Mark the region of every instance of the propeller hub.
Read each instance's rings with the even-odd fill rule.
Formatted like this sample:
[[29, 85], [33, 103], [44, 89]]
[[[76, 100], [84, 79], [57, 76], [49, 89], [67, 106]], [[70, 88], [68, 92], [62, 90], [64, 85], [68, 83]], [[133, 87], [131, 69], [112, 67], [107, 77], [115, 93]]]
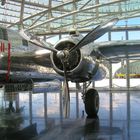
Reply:
[[65, 55], [66, 54], [62, 51], [58, 51], [57, 53], [57, 57], [60, 59], [64, 59]]
[[63, 60], [67, 58], [68, 58], [69, 52], [66, 50], [62, 50], [64, 51], [58, 51], [57, 53], [57, 57], [62, 60], [63, 58]]

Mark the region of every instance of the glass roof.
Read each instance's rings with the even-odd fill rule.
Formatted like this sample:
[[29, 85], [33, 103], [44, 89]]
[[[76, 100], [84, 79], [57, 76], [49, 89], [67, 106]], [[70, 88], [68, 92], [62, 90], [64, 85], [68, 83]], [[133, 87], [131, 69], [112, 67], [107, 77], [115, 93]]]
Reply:
[[126, 19], [134, 17], [139, 17], [140, 15], [140, 0], [85, 0], [7, 0], [5, 4], [0, 6], [0, 23], [9, 28], [14, 28], [18, 29], [23, 23], [25, 29], [30, 30], [30, 32], [33, 32], [37, 34], [43, 35], [53, 33], [66, 32], [70, 30], [70, 28], [77, 28], [77, 30], [84, 30], [93, 28], [101, 22], [111, 18], [117, 17], [120, 19]]

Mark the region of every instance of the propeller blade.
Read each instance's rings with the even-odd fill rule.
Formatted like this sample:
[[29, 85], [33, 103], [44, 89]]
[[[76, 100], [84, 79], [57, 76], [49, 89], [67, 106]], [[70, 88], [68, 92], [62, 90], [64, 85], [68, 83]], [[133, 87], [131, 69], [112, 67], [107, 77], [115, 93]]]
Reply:
[[21, 37], [22, 37], [26, 40], [32, 43], [33, 44], [34, 44], [44, 49], [46, 49], [56, 53], [59, 52], [54, 48], [52, 46], [52, 44], [48, 43], [43, 40], [40, 39], [35, 36], [32, 35], [28, 33], [25, 33], [25, 32], [22, 28], [19, 33]]
[[64, 102], [63, 106], [64, 112], [64, 117], [67, 118], [69, 117], [70, 113], [70, 97], [69, 90], [69, 86], [67, 78], [67, 74], [66, 67], [64, 60], [61, 60], [63, 64], [64, 76], [64, 83], [63, 87], [64, 95]]
[[117, 23], [118, 19], [119, 18], [116, 18], [112, 19], [98, 26], [90, 32], [76, 45], [71, 49], [70, 48], [70, 52], [71, 52], [84, 46], [94, 41], [103, 35], [110, 30], [113, 26], [114, 25]]

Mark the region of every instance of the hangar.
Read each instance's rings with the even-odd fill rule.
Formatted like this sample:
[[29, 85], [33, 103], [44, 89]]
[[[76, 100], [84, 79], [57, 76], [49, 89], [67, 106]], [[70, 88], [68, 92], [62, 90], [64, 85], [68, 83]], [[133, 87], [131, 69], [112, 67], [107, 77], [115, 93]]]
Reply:
[[[131, 77], [132, 75], [139, 74], [139, 59], [140, 49], [139, 32], [140, 34], [139, 17], [140, 1], [138, 0], [45, 0], [1, 0], [0, 13], [0, 83], [1, 86], [0, 103], [1, 122], [0, 125], [0, 138], [9, 140], [22, 139], [34, 139], [38, 140], [49, 139], [124, 139], [135, 140], [139, 138], [139, 132], [140, 122], [139, 115], [140, 113], [138, 108], [139, 102], [139, 77]], [[114, 77], [114, 73], [121, 74], [125, 74], [122, 79]], [[104, 80], [106, 73], [108, 77]], [[137, 86], [132, 86], [134, 82]], [[51, 54], [47, 52], [51, 50]], [[104, 82], [107, 86], [103, 86]], [[108, 74], [106, 71], [108, 68]]]

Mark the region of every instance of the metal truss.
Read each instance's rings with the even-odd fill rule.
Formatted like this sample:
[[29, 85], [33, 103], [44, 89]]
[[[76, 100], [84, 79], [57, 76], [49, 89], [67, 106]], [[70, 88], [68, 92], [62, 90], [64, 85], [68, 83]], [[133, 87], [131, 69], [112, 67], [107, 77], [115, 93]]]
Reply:
[[33, 2], [33, 0], [7, 0], [5, 5], [4, 6], [0, 6], [0, 23], [9, 28], [14, 28], [18, 29], [20, 26], [24, 26], [25, 29], [36, 34], [41, 35], [54, 34], [62, 32], [68, 32], [71, 28], [75, 28], [78, 30], [84, 31], [88, 29], [88, 30], [95, 27], [94, 26], [99, 24], [99, 23], [114, 17], [118, 17], [120, 19], [126, 19], [134, 17], [139, 17], [140, 15], [140, 1], [138, 0], [105, 0], [107, 1], [101, 0], [44, 0], [43, 2], [37, 1], [39, 2]]

